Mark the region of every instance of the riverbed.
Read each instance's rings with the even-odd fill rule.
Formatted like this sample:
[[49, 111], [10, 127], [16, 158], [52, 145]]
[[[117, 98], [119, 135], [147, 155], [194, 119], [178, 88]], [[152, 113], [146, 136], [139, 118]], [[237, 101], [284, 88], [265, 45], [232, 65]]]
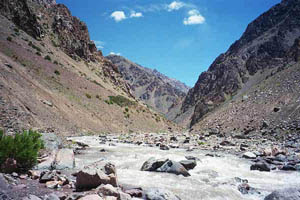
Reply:
[[[250, 171], [251, 162], [249, 160], [230, 154], [211, 152], [200, 150], [196, 150], [189, 152], [184, 149], [179, 149], [161, 150], [157, 147], [140, 146], [131, 144], [125, 144], [113, 142], [112, 143], [100, 144], [100, 138], [95, 136], [86, 136], [82, 137], [72, 137], [72, 141], [80, 141], [90, 146], [80, 154], [75, 156], [76, 165], [76, 169], [80, 169], [85, 165], [101, 160], [108, 161], [116, 165], [119, 183], [122, 185], [133, 185], [145, 189], [154, 187], [168, 189], [178, 196], [183, 200], [253, 200], [262, 199], [276, 189], [280, 189], [299, 186], [300, 182], [300, 173], [296, 172], [274, 171], [270, 172]], [[193, 156], [199, 159], [195, 168], [189, 171], [191, 175], [190, 177], [178, 176], [173, 174], [153, 172], [139, 171], [144, 162], [151, 157], [160, 158], [168, 158], [175, 161], [186, 160], [185, 156]], [[242, 194], [238, 189], [239, 182], [237, 182], [237, 178], [248, 180], [248, 184], [257, 191], [252, 194]]]

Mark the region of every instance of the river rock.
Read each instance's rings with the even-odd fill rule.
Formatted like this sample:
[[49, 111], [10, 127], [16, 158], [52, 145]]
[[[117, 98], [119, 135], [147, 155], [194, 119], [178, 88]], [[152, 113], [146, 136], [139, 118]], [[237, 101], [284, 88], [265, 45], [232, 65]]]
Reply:
[[169, 150], [169, 147], [168, 146], [164, 144], [160, 144], [160, 150]]
[[99, 195], [99, 193], [104, 195], [107, 196], [112, 196], [119, 197], [119, 191], [117, 190], [118, 189], [109, 184], [105, 184], [107, 185], [102, 185], [97, 188], [97, 192]]
[[101, 161], [99, 161], [87, 166], [86, 166], [80, 171], [77, 173], [76, 178], [76, 188], [79, 189], [88, 189], [95, 188], [102, 184], [110, 184], [116, 187], [117, 187], [117, 178], [116, 169], [114, 165], [110, 163]]
[[129, 189], [125, 190], [125, 193], [129, 194], [131, 197], [142, 197], [143, 196], [143, 192], [142, 189], [138, 188], [131, 188], [133, 189]]
[[59, 183], [59, 181], [50, 181], [46, 182], [46, 187], [50, 189], [54, 189], [58, 187]]
[[53, 169], [55, 162], [55, 161], [57, 150], [53, 150], [49, 156], [42, 162], [37, 165], [36, 168], [36, 169], [41, 170], [49, 170]]
[[22, 199], [23, 200], [42, 200], [40, 198], [34, 195], [29, 195], [29, 196]]
[[59, 170], [72, 169], [75, 167], [75, 160], [74, 153], [72, 149], [60, 149], [57, 154], [55, 162], [55, 169]]
[[161, 167], [156, 170], [156, 171], [161, 172], [172, 173], [178, 175], [182, 175], [186, 177], [191, 175], [187, 171], [184, 166], [177, 162], [169, 160], [170, 161], [165, 162]]
[[250, 152], [245, 152], [242, 157], [248, 159], [255, 159], [256, 157], [256, 155], [254, 153]]
[[190, 170], [195, 168], [197, 164], [196, 160], [183, 160], [179, 162], [180, 164], [184, 166], [186, 170]]
[[50, 171], [43, 171], [40, 176], [39, 182], [41, 183], [45, 183], [49, 181], [53, 181], [56, 174], [54, 173], [56, 172]]
[[260, 162], [256, 163], [252, 165], [251, 164], [250, 170], [255, 170], [264, 171], [268, 172], [271, 171], [270, 167], [267, 163], [263, 162]]
[[[45, 200], [60, 200], [59, 196], [53, 193], [48, 195], [47, 195], [42, 199]], [[66, 196], [63, 197], [66, 198]]]
[[92, 195], [88, 195], [81, 198], [78, 200], [102, 200], [104, 199], [99, 196], [100, 195], [94, 194], [90, 194]]
[[180, 200], [180, 198], [168, 190], [164, 189], [155, 188], [147, 190], [146, 190], [145, 194], [146, 200]]
[[300, 189], [298, 188], [288, 188], [286, 189], [282, 189], [273, 191], [272, 193], [264, 198], [264, 200], [300, 200]]
[[163, 164], [167, 162], [170, 159], [156, 159], [153, 157], [152, 157], [145, 162], [144, 163], [141, 169], [141, 171], [156, 171], [156, 169], [160, 168]]

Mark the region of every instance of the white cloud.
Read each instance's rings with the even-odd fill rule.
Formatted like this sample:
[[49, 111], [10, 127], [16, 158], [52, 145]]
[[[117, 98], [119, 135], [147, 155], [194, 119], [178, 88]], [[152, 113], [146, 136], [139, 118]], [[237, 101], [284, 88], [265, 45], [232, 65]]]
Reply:
[[97, 49], [103, 49], [105, 44], [104, 42], [100, 41], [94, 41], [95, 45], [96, 45]]
[[117, 22], [119, 22], [126, 19], [127, 18], [124, 12], [122, 11], [116, 11], [112, 13], [110, 17], [112, 18]]
[[116, 55], [120, 56], [122, 54], [120, 53], [110, 52], [109, 55]]
[[183, 24], [186, 25], [190, 25], [203, 24], [205, 22], [205, 18], [200, 14], [198, 10], [194, 9], [192, 11], [191, 9], [188, 13], [189, 17], [184, 19]]
[[130, 18], [138, 18], [143, 17], [143, 14], [140, 12], [131, 11]]
[[170, 12], [171, 11], [178, 10], [185, 6], [185, 3], [178, 1], [174, 1], [167, 6], [167, 10]]

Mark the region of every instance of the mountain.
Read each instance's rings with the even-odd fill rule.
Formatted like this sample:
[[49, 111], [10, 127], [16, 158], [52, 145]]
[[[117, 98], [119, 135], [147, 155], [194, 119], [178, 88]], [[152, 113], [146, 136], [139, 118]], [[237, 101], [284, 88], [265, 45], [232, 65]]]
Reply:
[[110, 61], [102, 56], [102, 52], [97, 50], [95, 44], [91, 41], [86, 24], [72, 15], [67, 7], [52, 0], [2, 0], [0, 6], [0, 127], [8, 132], [14, 132], [19, 130], [32, 128], [47, 131], [54, 131], [61, 134], [67, 135], [94, 132], [92, 133], [112, 132], [116, 133], [125, 132], [143, 132], [177, 130], [181, 129], [167, 120], [158, 113], [148, 108], [133, 96], [129, 85], [124, 80], [117, 67]]
[[[292, 107], [285, 110], [292, 109], [298, 95], [296, 91], [286, 91], [282, 86], [280, 91], [275, 89], [274, 85], [266, 85], [266, 83], [284, 85], [294, 79], [292, 74], [282, 74], [283, 73], [294, 73], [297, 68], [299, 60], [300, 19], [300, 0], [284, 0], [276, 5], [249, 24], [246, 30], [239, 40], [232, 44], [226, 53], [220, 55], [212, 64], [207, 71], [202, 73], [195, 85], [188, 93], [179, 109], [177, 115], [173, 118], [176, 122], [188, 124], [191, 127], [200, 127], [200, 123], [203, 127], [215, 127], [220, 125], [235, 128], [239, 128], [238, 122], [242, 117], [245, 122], [240, 122], [240, 126], [247, 126], [254, 121], [261, 120], [265, 118], [271, 118], [279, 114], [273, 112], [273, 107], [280, 106], [280, 98], [285, 99], [289, 94], [291, 99], [287, 100]], [[269, 102], [267, 100], [259, 103], [254, 101], [255, 98], [261, 98], [259, 92], [265, 95], [276, 96], [277, 100]], [[230, 120], [223, 124], [220, 118]], [[221, 112], [222, 109], [227, 109], [227, 115]], [[259, 116], [253, 115], [256, 111], [261, 114]], [[233, 119], [236, 123], [236, 127], [233, 127]], [[243, 103], [235, 104], [242, 99]], [[281, 79], [277, 77], [280, 71]], [[249, 112], [241, 112], [241, 110], [248, 110]], [[294, 83], [290, 83], [292, 89]], [[235, 116], [234, 119], [228, 116]], [[288, 119], [279, 118], [283, 120], [290, 120]], [[266, 110], [269, 104], [269, 110]], [[275, 76], [278, 80], [274, 80]]]
[[189, 89], [185, 84], [178, 81], [170, 78], [162, 74], [156, 70], [149, 69], [132, 62], [125, 58], [121, 56], [115, 55], [110, 55], [106, 57], [110, 61], [117, 66], [125, 81], [129, 84], [134, 96], [144, 102], [148, 105], [152, 107], [157, 111], [166, 114], [169, 112], [173, 104], [179, 101], [184, 98]]

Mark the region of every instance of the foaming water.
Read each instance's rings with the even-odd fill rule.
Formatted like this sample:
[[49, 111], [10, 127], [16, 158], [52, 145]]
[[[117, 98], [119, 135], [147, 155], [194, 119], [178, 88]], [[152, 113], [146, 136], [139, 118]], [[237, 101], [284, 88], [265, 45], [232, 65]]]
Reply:
[[[77, 155], [76, 158], [77, 169], [85, 165], [100, 160], [106, 160], [115, 164], [117, 169], [118, 179], [121, 184], [128, 184], [144, 188], [149, 188], [153, 187], [164, 188], [172, 191], [183, 200], [239, 200], [243, 199], [248, 200], [253, 200], [262, 199], [274, 190], [290, 187], [295, 187], [300, 184], [300, 173], [294, 172], [288, 172], [278, 171], [268, 172], [250, 171], [250, 162], [232, 155], [224, 154], [219, 157], [209, 157], [204, 155], [208, 152], [200, 151], [187, 152], [185, 149], [172, 149], [167, 151], [163, 151], [155, 148], [125, 144], [116, 144], [116, 146], [112, 146], [100, 144], [97, 137], [79, 137], [77, 138], [71, 138], [76, 141], [82, 141], [91, 146], [81, 155]], [[191, 175], [190, 177], [179, 176], [172, 174], [140, 171], [142, 164], [151, 157], [160, 158], [168, 158], [175, 161], [185, 160], [185, 156], [195, 156], [202, 161], [197, 161], [197, 165], [193, 170], [189, 171]], [[250, 186], [258, 190], [260, 194], [248, 195], [242, 195], [237, 188], [238, 184], [234, 178], [237, 177], [248, 180]], [[108, 152], [99, 152], [103, 148]]]

